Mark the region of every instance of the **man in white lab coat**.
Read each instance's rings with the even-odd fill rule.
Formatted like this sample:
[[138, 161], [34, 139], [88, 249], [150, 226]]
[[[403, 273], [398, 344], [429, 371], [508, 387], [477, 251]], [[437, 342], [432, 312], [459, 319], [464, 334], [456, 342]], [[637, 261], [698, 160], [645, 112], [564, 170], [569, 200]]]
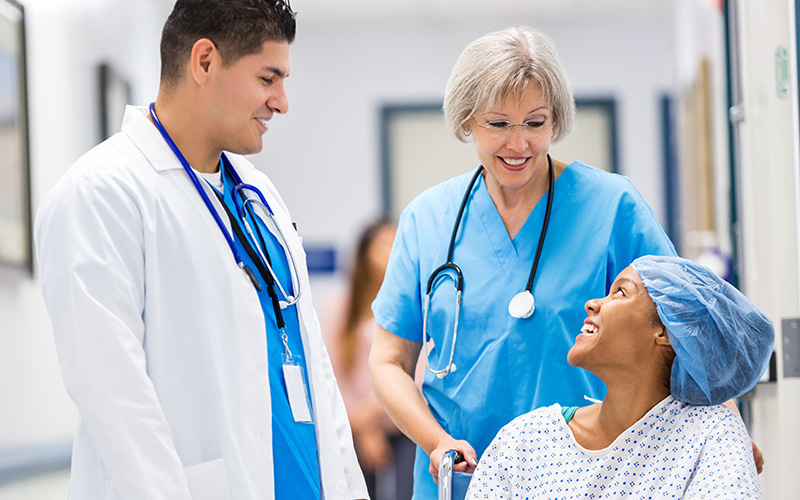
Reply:
[[158, 97], [150, 108], [127, 107], [121, 132], [88, 152], [73, 165], [44, 200], [37, 214], [36, 239], [43, 292], [52, 321], [64, 382], [82, 417], [74, 442], [70, 499], [340, 499], [367, 498], [366, 488], [354, 454], [349, 425], [312, 304], [304, 251], [285, 205], [269, 179], [239, 155], [259, 152], [270, 118], [289, 109], [284, 83], [289, 74], [289, 46], [295, 35], [294, 14], [285, 0], [178, 0], [164, 27], [161, 45], [162, 73]]

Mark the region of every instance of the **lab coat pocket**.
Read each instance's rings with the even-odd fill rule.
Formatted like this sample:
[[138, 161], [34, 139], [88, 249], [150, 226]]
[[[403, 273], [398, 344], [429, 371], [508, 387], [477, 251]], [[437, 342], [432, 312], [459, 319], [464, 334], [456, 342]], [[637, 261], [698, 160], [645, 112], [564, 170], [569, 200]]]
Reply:
[[221, 458], [183, 468], [184, 469], [187, 479], [192, 500], [230, 500], [226, 469], [224, 459]]

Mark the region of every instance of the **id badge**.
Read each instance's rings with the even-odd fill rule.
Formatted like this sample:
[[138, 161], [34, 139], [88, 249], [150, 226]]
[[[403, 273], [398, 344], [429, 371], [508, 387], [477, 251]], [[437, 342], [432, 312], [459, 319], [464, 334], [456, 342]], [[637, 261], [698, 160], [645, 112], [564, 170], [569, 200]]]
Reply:
[[299, 363], [299, 357], [295, 355], [292, 359], [286, 359], [285, 354], [282, 366], [287, 395], [294, 420], [296, 423], [313, 423], [308, 392], [302, 367]]

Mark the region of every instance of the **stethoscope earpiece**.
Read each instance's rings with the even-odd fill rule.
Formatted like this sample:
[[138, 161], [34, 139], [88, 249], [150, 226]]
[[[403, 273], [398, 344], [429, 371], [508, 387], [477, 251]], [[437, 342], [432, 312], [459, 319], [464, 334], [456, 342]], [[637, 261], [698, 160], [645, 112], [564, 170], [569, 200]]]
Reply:
[[448, 375], [450, 373], [456, 371], [457, 367], [454, 363], [452, 363], [449, 365], [443, 370], [437, 373], [436, 372], [436, 377], [440, 379], [442, 379]]

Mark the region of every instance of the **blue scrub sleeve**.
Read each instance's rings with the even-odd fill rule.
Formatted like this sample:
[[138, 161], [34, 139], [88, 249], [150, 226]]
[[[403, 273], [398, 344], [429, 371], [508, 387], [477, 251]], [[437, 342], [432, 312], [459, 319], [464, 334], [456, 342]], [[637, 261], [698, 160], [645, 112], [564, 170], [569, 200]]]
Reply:
[[[390, 255], [383, 283], [372, 305], [373, 314], [378, 325], [390, 332], [405, 339], [421, 343], [423, 339], [422, 332], [422, 295], [420, 281], [417, 223], [413, 213], [413, 202], [403, 212], [400, 217], [397, 232]], [[432, 236], [427, 244], [441, 245], [436, 236]]]
[[618, 274], [632, 263], [638, 257], [648, 255], [675, 256], [676, 252], [672, 243], [657, 220], [652, 210], [629, 179], [622, 177], [628, 188], [622, 192], [614, 217], [612, 239], [608, 248], [608, 260], [606, 280], [606, 286], [608, 290]]

